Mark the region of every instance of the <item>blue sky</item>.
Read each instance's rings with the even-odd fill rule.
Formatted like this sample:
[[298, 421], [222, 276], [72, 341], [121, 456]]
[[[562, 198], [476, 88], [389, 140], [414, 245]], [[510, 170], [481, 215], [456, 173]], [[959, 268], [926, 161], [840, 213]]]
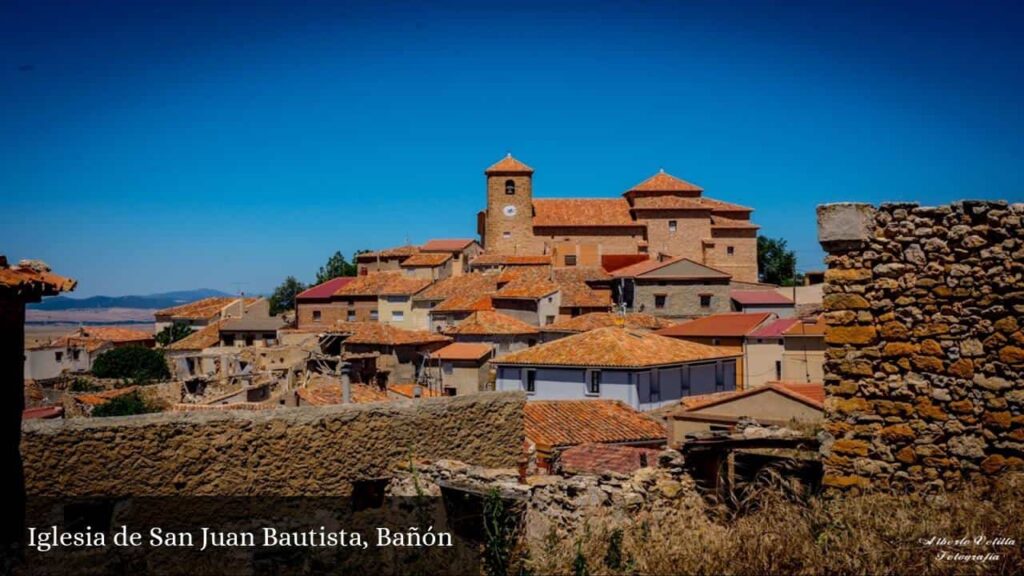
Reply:
[[814, 207], [822, 202], [916, 200], [930, 205], [967, 197], [1024, 200], [1024, 119], [1020, 100], [1024, 81], [1024, 17], [1018, 3], [735, 2], [423, 3], [58, 3], [35, 1], [0, 4], [0, 251], [12, 258], [37, 257], [81, 281], [75, 296], [132, 294], [201, 287], [266, 292], [290, 274], [308, 282], [329, 254], [475, 233], [475, 213], [485, 204], [483, 169], [509, 151], [536, 169], [534, 189], [537, 197], [614, 196], [662, 168], [704, 187], [708, 196], [752, 206], [764, 235], [787, 238], [803, 269], [820, 268], [822, 256], [815, 239]]

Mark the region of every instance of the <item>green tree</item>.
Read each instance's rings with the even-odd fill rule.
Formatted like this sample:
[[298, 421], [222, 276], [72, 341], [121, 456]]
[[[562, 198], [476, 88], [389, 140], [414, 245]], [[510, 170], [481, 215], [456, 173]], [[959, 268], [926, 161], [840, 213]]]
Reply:
[[294, 309], [296, 296], [307, 287], [292, 276], [288, 276], [274, 291], [269, 299], [270, 315], [276, 315], [282, 312]]
[[759, 275], [762, 282], [788, 286], [793, 285], [795, 281], [796, 256], [794, 252], [787, 249], [787, 242], [783, 239], [773, 239], [758, 235], [757, 242]]
[[115, 378], [130, 379], [138, 383], [142, 383], [154, 380], [165, 380], [171, 377], [163, 354], [159, 351], [139, 346], [123, 346], [100, 354], [93, 363], [92, 371], [95, 376], [102, 378]]
[[320, 284], [327, 281], [338, 277], [354, 275], [355, 274], [349, 274], [351, 267], [340, 251], [336, 251], [328, 260], [325, 265], [320, 268], [316, 276], [316, 284]]
[[118, 396], [105, 403], [95, 407], [91, 412], [92, 417], [100, 417], [121, 416], [150, 413], [159, 411], [159, 409], [146, 401], [136, 389], [132, 392]]
[[190, 327], [184, 324], [178, 323], [172, 323], [156, 334], [155, 338], [156, 342], [163, 346], [167, 346], [184, 338], [191, 334], [194, 330]]

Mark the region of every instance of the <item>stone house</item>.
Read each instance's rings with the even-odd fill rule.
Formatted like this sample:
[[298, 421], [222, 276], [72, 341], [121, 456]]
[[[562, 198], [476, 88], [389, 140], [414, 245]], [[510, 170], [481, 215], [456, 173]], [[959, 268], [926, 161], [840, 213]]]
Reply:
[[795, 305], [793, 300], [771, 289], [763, 290], [732, 290], [729, 295], [733, 311], [740, 312], [769, 312], [780, 318], [790, 318], [795, 316]]
[[616, 280], [612, 285], [615, 303], [631, 311], [646, 313], [668, 318], [679, 319], [692, 318], [730, 311], [729, 295], [731, 275], [683, 257], [650, 259], [615, 270], [611, 274]]
[[66, 335], [41, 343], [26, 347], [24, 369], [24, 378], [37, 381], [56, 378], [66, 373], [88, 372], [96, 358], [103, 353], [114, 348], [131, 345], [150, 347], [155, 346], [154, 334], [145, 331], [122, 328], [104, 327], [82, 327]]
[[401, 272], [373, 272], [359, 277], [337, 290], [331, 299], [340, 302], [345, 309], [345, 322], [380, 322], [407, 329], [411, 329], [424, 323], [413, 315], [412, 297], [431, 284], [429, 279], [405, 277]]
[[784, 332], [800, 321], [794, 318], [779, 318], [774, 320], [769, 320], [746, 336], [744, 346], [744, 365], [743, 388], [748, 389], [761, 386], [773, 381], [778, 381], [784, 379]]
[[812, 322], [802, 321], [796, 322], [783, 333], [784, 341], [782, 379], [789, 381], [802, 382], [823, 382], [826, 346], [825, 339], [826, 324], [823, 316], [820, 316]]
[[451, 342], [451, 338], [433, 332], [407, 330], [383, 323], [373, 322], [353, 322], [340, 324], [327, 329], [327, 333], [337, 335], [337, 339], [328, 339], [325, 344], [324, 353], [340, 355], [342, 359], [350, 364], [352, 382], [374, 384], [384, 390], [388, 385], [416, 381], [429, 354]]
[[541, 330], [543, 341], [547, 342], [571, 335], [599, 328], [614, 326], [640, 331], [653, 331], [671, 326], [675, 324], [669, 320], [648, 314], [638, 313], [592, 312], [574, 317], [560, 320], [550, 325], [546, 326]]
[[447, 253], [452, 255], [451, 268], [451, 275], [457, 276], [468, 273], [470, 269], [469, 263], [482, 252], [482, 248], [476, 240], [472, 239], [433, 239], [423, 244], [420, 248], [421, 252], [430, 253]]
[[252, 315], [241, 318], [231, 318], [220, 323], [219, 328], [220, 346], [247, 347], [251, 346], [264, 347], [275, 346], [278, 342], [278, 331], [286, 326], [284, 320], [277, 316], [260, 317]]
[[757, 281], [756, 235], [758, 227], [749, 221], [753, 209], [705, 197], [701, 188], [662, 171], [627, 191], [619, 198], [540, 199], [533, 196], [532, 183], [533, 169], [510, 155], [486, 169], [487, 208], [478, 214], [478, 229], [486, 253], [517, 255], [541, 254], [550, 256], [555, 266], [600, 266], [605, 256], [647, 253], [680, 256], [723, 270], [740, 280]]
[[210, 297], [189, 303], [156, 311], [154, 315], [155, 319], [155, 326], [154, 333], [158, 334], [172, 324], [180, 324], [197, 329], [227, 318], [238, 318], [251, 313], [264, 316], [269, 316], [269, 303], [265, 298], [243, 297]]
[[650, 332], [630, 330], [619, 327], [605, 327], [570, 336], [495, 358], [492, 362], [497, 368], [497, 389], [501, 391], [526, 391], [529, 401], [596, 398], [618, 400], [636, 409], [644, 411], [675, 403], [684, 396], [736, 389], [736, 368], [740, 354], [723, 348], [664, 337]]
[[478, 309], [491, 309], [489, 296], [497, 290], [497, 274], [473, 272], [447, 278], [436, 282], [412, 297], [412, 314], [417, 323], [415, 328], [438, 331], [453, 324]]
[[775, 425], [786, 426], [794, 422], [815, 423], [822, 421], [824, 416], [824, 390], [821, 384], [802, 384], [783, 382], [772, 382], [763, 386], [733, 393], [714, 394], [701, 397], [684, 398], [679, 408], [668, 416], [671, 446], [682, 444], [688, 434], [719, 431], [731, 432], [741, 418], [751, 418], [763, 426]]
[[362, 276], [377, 272], [395, 272], [401, 270], [401, 263], [412, 255], [419, 253], [419, 247], [412, 245], [406, 245], [374, 252], [364, 252], [356, 256], [357, 275]]
[[717, 314], [680, 323], [657, 331], [656, 334], [695, 343], [720, 347], [729, 351], [741, 359], [736, 363], [735, 381], [741, 389], [746, 381], [746, 361], [747, 357], [746, 340], [747, 336], [773, 319], [773, 315], [765, 312], [748, 314], [736, 313]]
[[595, 312], [608, 312], [612, 307], [612, 276], [599, 267], [573, 267], [551, 269], [551, 280], [558, 285], [561, 293], [559, 312], [556, 321]]
[[403, 261], [400, 265], [401, 270], [406, 276], [414, 278], [423, 278], [433, 282], [453, 275], [453, 255], [445, 252], [421, 252], [411, 256]]
[[660, 448], [665, 445], [667, 437], [666, 429], [656, 421], [619, 401], [595, 399], [591, 400], [553, 400], [528, 402], [524, 408], [525, 439], [535, 453], [537, 469], [550, 472], [563, 451], [573, 447], [588, 444]]
[[542, 326], [554, 323], [559, 317], [561, 302], [561, 293], [559, 285], [533, 273], [517, 275], [505, 283], [499, 283], [499, 289], [491, 297], [491, 304], [495, 310], [503, 313], [535, 326]]
[[347, 320], [349, 306], [345, 300], [334, 298], [335, 292], [355, 280], [355, 277], [338, 277], [319, 284], [299, 293], [296, 297], [296, 326], [301, 329], [326, 326]]
[[474, 312], [454, 326], [445, 329], [443, 333], [461, 343], [482, 343], [492, 347], [496, 353], [501, 354], [522, 350], [538, 343], [540, 336], [540, 330], [535, 326], [526, 323], [511, 316], [492, 310], [482, 310]]
[[431, 352], [430, 360], [439, 390], [448, 395], [461, 395], [477, 393], [488, 389], [490, 369], [488, 362], [494, 351], [490, 345], [485, 343], [455, 342]]

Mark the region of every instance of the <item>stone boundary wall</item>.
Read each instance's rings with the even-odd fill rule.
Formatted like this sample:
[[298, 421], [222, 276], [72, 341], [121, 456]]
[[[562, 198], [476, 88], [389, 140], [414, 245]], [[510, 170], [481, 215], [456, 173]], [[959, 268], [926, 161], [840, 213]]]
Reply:
[[524, 442], [523, 407], [526, 395], [510, 392], [455, 397], [313, 408], [284, 408], [272, 411], [163, 413], [128, 417], [92, 418], [58, 421], [27, 421], [23, 426], [22, 452], [27, 495], [65, 496], [180, 495], [233, 495], [327, 496], [349, 494], [352, 480], [386, 478], [411, 459], [453, 459], [490, 467], [517, 467]]
[[877, 208], [862, 204], [833, 204], [818, 207], [819, 240], [828, 253], [823, 302], [826, 313], [826, 441], [822, 444], [827, 488], [936, 490], [982, 483], [1006, 471], [1024, 469], [1024, 270], [1023, 203], [965, 201], [946, 206], [924, 207], [913, 204], [884, 204]]

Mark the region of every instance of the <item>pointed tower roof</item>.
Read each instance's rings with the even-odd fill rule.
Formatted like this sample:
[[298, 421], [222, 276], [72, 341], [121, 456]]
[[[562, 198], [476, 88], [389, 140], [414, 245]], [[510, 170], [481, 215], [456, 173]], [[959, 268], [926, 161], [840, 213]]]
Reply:
[[510, 173], [520, 173], [531, 174], [535, 171], [531, 167], [514, 158], [509, 152], [505, 157], [485, 170], [485, 174]]
[[627, 191], [627, 194], [631, 192], [695, 192], [699, 193], [703, 191], [701, 187], [671, 175], [662, 169], [656, 174]]

